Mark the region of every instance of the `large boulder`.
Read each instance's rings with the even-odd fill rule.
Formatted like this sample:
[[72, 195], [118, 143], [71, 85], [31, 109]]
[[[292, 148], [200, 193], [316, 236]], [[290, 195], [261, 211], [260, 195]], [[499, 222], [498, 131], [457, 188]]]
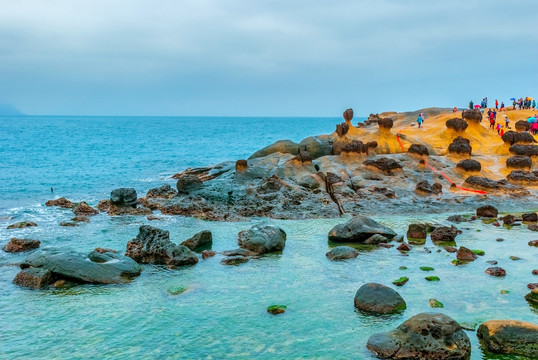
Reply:
[[169, 231], [160, 229], [147, 225], [142, 225], [136, 238], [128, 242], [125, 255], [140, 263], [151, 264], [166, 265], [172, 268], [185, 265], [192, 265], [198, 263], [198, 258], [193, 251], [182, 245], [177, 245], [171, 242], [169, 236]]
[[39, 247], [40, 245], [40, 241], [38, 240], [27, 239], [11, 238], [10, 242], [3, 247], [4, 252], [11, 252], [13, 253], [18, 252], [23, 252], [35, 249]]
[[451, 318], [441, 313], [421, 313], [412, 317], [399, 326], [394, 330], [387, 332], [374, 334], [368, 339], [367, 348], [377, 356], [381, 358], [407, 360], [412, 359], [435, 360], [445, 359], [456, 360], [461, 360], [468, 359], [471, 353], [471, 344], [469, 339], [459, 324]]
[[44, 269], [50, 271], [55, 278], [63, 278], [85, 283], [98, 283], [102, 284], [125, 283], [131, 278], [138, 276], [141, 271], [141, 267], [134, 261], [128, 257], [110, 252], [102, 254], [93, 252], [88, 255], [83, 254], [72, 251], [67, 251], [59, 249], [47, 249], [30, 254], [20, 265], [23, 270], [30, 267]]
[[529, 322], [513, 320], [490, 320], [478, 326], [477, 335], [489, 350], [495, 353], [519, 355], [535, 359], [538, 358], [538, 325]]
[[457, 163], [456, 167], [463, 170], [467, 172], [480, 172], [481, 170], [481, 164], [479, 161], [472, 159], [463, 159]]
[[359, 288], [355, 295], [354, 302], [355, 308], [368, 312], [383, 314], [393, 313], [402, 311], [406, 309], [406, 304], [403, 298], [394, 290], [384, 285], [375, 283], [367, 283]]
[[238, 237], [238, 243], [240, 247], [249, 250], [258, 254], [263, 254], [273, 252], [281, 251], [284, 249], [286, 240], [286, 233], [278, 227], [270, 225], [255, 225], [249, 229], [239, 232]]
[[521, 169], [530, 170], [532, 166], [532, 160], [529, 156], [521, 155], [510, 156], [506, 161], [506, 165], [508, 168]]
[[454, 118], [446, 121], [446, 126], [448, 129], [452, 129], [459, 132], [467, 130], [468, 124], [465, 120], [458, 118]]
[[363, 216], [355, 216], [347, 222], [336, 226], [331, 229], [328, 235], [328, 239], [331, 241], [342, 242], [364, 242], [374, 235], [380, 235], [388, 239], [391, 239], [397, 235], [393, 230], [380, 224], [374, 220]]
[[178, 193], [183, 194], [188, 194], [193, 191], [199, 190], [199, 189], [203, 188], [203, 184], [199, 177], [195, 175], [188, 174], [180, 177], [179, 177], [176, 185]]
[[342, 260], [356, 258], [359, 254], [359, 252], [355, 249], [351, 247], [347, 246], [337, 246], [332, 249], [328, 252], [326, 253], [326, 257], [331, 260]]
[[448, 150], [449, 153], [463, 155], [471, 155], [472, 151], [472, 148], [469, 140], [460, 136], [458, 136], [458, 137], [454, 139], [452, 143], [449, 145]]
[[25, 268], [18, 273], [14, 278], [13, 283], [17, 285], [22, 287], [26, 287], [34, 289], [42, 288], [52, 283], [53, 279], [52, 273], [48, 270], [43, 268]]
[[185, 246], [191, 250], [199, 252], [200, 251], [210, 249], [212, 246], [212, 235], [211, 231], [205, 230], [196, 234], [192, 237], [182, 242], [181, 245]]
[[110, 196], [110, 200], [111, 204], [120, 207], [133, 207], [133, 208], [137, 206], [137, 191], [133, 188], [119, 188], [112, 191]]
[[174, 189], [168, 184], [163, 184], [162, 186], [157, 188], [153, 188], [148, 191], [146, 195], [146, 198], [163, 198], [167, 199], [173, 197], [177, 195], [177, 191]]
[[481, 109], [468, 109], [462, 111], [462, 118], [466, 120], [477, 122], [480, 122], [482, 119], [482, 114], [480, 110]]

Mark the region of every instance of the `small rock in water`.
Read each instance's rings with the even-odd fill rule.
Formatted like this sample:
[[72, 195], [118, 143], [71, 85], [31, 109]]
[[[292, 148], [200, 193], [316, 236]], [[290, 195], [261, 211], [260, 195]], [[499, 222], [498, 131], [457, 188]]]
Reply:
[[434, 282], [439, 281], [440, 281], [440, 278], [436, 276], [428, 276], [424, 278], [428, 281]]
[[429, 306], [433, 308], [442, 308], [444, 307], [443, 303], [433, 298], [429, 299]]
[[177, 295], [181, 294], [187, 290], [185, 287], [177, 285], [173, 285], [168, 288], [167, 291], [170, 295]]
[[276, 315], [284, 313], [286, 311], [287, 307], [286, 305], [272, 305], [267, 308], [267, 312], [271, 314]]
[[503, 268], [499, 267], [491, 267], [485, 270], [485, 272], [486, 274], [497, 277], [503, 277], [506, 275], [506, 271]]
[[422, 266], [421, 265], [420, 270], [425, 271], [433, 271], [436, 270], [432, 267], [426, 266]]
[[409, 278], [407, 277], [400, 277], [400, 278], [392, 282], [394, 285], [399, 286], [403, 286], [407, 281], [408, 283]]

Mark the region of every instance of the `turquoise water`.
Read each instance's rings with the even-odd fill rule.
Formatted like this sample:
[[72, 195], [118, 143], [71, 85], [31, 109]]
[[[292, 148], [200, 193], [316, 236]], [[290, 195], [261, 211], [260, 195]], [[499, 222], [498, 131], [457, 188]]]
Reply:
[[[74, 200], [89, 199], [93, 206], [115, 186], [134, 186], [142, 194], [148, 188], [162, 183], [167, 176], [189, 166], [198, 166], [247, 156], [255, 150], [280, 138], [290, 138], [297, 141], [309, 135], [331, 132], [337, 119], [239, 119], [235, 131], [229, 118], [224, 126], [221, 120], [206, 118], [199, 120], [159, 118], [154, 121], [148, 118], [120, 119], [115, 127], [113, 119], [25, 118], [13, 121], [0, 120], [1, 148], [4, 153], [1, 166], [0, 247], [12, 236], [40, 239], [43, 247], [73, 248], [86, 253], [98, 246], [124, 250], [127, 242], [136, 236], [139, 225], [148, 224], [170, 230], [172, 241], [179, 242], [204, 229], [212, 230], [215, 251], [237, 248], [237, 232], [260, 222], [268, 222], [282, 227], [288, 235], [284, 253], [260, 258], [238, 266], [220, 265], [221, 255], [199, 262], [196, 266], [173, 270], [157, 266], [144, 266], [143, 274], [129, 284], [104, 286], [84, 285], [65, 290], [54, 289], [38, 291], [19, 288], [11, 283], [24, 256], [0, 252], [0, 359], [84, 359], [88, 358], [135, 359], [253, 359], [317, 358], [322, 359], [372, 359], [364, 344], [372, 333], [392, 329], [414, 314], [429, 311], [428, 299], [435, 298], [444, 303], [445, 309], [437, 309], [461, 322], [478, 323], [495, 318], [508, 318], [538, 322], [538, 311], [525, 302], [526, 284], [538, 281], [530, 272], [538, 266], [538, 249], [526, 245], [537, 236], [525, 227], [497, 228], [477, 221], [458, 225], [464, 232], [456, 238], [458, 245], [484, 250], [487, 254], [464, 266], [454, 266], [449, 263], [456, 256], [440, 251], [428, 240], [424, 246], [415, 246], [408, 256], [401, 255], [395, 248], [361, 252], [357, 259], [334, 263], [326, 259], [328, 230], [345, 219], [297, 221], [279, 221], [255, 219], [247, 223], [206, 222], [190, 218], [164, 216], [164, 220], [148, 222], [144, 217], [110, 217], [101, 214], [91, 218], [91, 222], [72, 228], [60, 227], [59, 223], [72, 217], [72, 211], [45, 207], [44, 200], [50, 198], [50, 184], [54, 184], [56, 196], [65, 195]], [[383, 317], [365, 316], [354, 310], [353, 297], [359, 287], [368, 281], [389, 284], [401, 276], [409, 276], [409, 282], [397, 290], [407, 302], [408, 308], [403, 314]], [[375, 219], [403, 234], [410, 222], [427, 221], [443, 223], [449, 214], [416, 216], [381, 214]], [[483, 273], [493, 258], [508, 272], [506, 278], [494, 278]], [[7, 231], [6, 225], [22, 219], [38, 222], [38, 227]], [[482, 352], [473, 332], [467, 332], [473, 344], [472, 360], [493, 358]], [[285, 315], [271, 316], [265, 310], [271, 304], [288, 305]], [[227, 127], [226, 140], [211, 141], [197, 138], [202, 134], [222, 134]], [[177, 296], [168, 295], [167, 288], [175, 285], [184, 286], [189, 290]], [[438, 275], [442, 280], [432, 284], [423, 278], [428, 275]], [[424, 273], [419, 266], [432, 266], [436, 271]], [[511, 255], [522, 257], [519, 261], [508, 260]], [[501, 289], [510, 290], [510, 294], [502, 295]]]

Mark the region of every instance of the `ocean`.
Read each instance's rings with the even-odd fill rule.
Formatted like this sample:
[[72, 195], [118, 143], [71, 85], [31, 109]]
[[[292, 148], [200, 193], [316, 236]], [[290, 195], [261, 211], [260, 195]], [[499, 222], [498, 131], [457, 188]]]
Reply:
[[[74, 201], [86, 200], [93, 207], [116, 187], [134, 187], [142, 197], [149, 188], [175, 182], [169, 176], [187, 168], [246, 158], [255, 151], [280, 139], [299, 141], [308, 136], [331, 133], [341, 118], [137, 117], [0, 117], [0, 248], [12, 237], [40, 239], [42, 248], [53, 247], [88, 252], [97, 247], [107, 247], [123, 252], [128, 241], [137, 236], [139, 225], [148, 224], [170, 231], [171, 240], [178, 243], [205, 229], [213, 232], [213, 250], [220, 251], [237, 248], [237, 232], [259, 223], [275, 224], [287, 232], [287, 242], [283, 253], [266, 256], [238, 266], [220, 265], [220, 255], [174, 271], [161, 266], [145, 265], [141, 276], [126, 285], [81, 285], [67, 289], [28, 290], [11, 283], [25, 254], [0, 253], [0, 359], [80, 359], [95, 358], [118, 359], [374, 359], [365, 347], [368, 336], [392, 329], [419, 312], [442, 312], [471, 327], [493, 318], [510, 318], [538, 322], [538, 311], [525, 302], [526, 284], [534, 280], [529, 270], [538, 262], [538, 257], [526, 244], [536, 236], [526, 229], [497, 228], [478, 221], [462, 224], [463, 232], [456, 240], [459, 245], [486, 251], [484, 257], [463, 266], [453, 266], [450, 261], [455, 257], [428, 241], [413, 248], [411, 256], [402, 255], [394, 248], [362, 251], [357, 259], [339, 262], [329, 261], [325, 255], [332, 245], [327, 242], [328, 230], [348, 219], [331, 219], [292, 221], [253, 219], [247, 222], [212, 222], [177, 216], [164, 216], [162, 221], [148, 221], [145, 217], [96, 215], [88, 222], [75, 227], [63, 227], [58, 224], [73, 217], [72, 211], [44, 206], [46, 200], [63, 196]], [[377, 317], [357, 312], [352, 304], [355, 293], [363, 283], [376, 282], [388, 284], [402, 276], [410, 277], [409, 283], [397, 289], [408, 304], [404, 314]], [[445, 223], [449, 214], [415, 215], [378, 213], [376, 220], [404, 235], [410, 222]], [[486, 260], [493, 259], [508, 271], [506, 278], [494, 278], [485, 274]], [[483, 352], [473, 331], [467, 331], [473, 346], [472, 359], [488, 359], [492, 356]], [[39, 226], [7, 231], [8, 224], [24, 220], [35, 221]], [[287, 304], [287, 313], [276, 316], [268, 314], [265, 309], [272, 304]], [[427, 303], [431, 297], [444, 303], [444, 309], [431, 309]], [[180, 295], [171, 295], [167, 290], [179, 286], [188, 290]], [[440, 282], [427, 282], [426, 275], [438, 275]], [[426, 273], [419, 266], [432, 266], [436, 270]], [[522, 257], [520, 261], [509, 260], [510, 255]], [[516, 359], [497, 355], [496, 359]]]

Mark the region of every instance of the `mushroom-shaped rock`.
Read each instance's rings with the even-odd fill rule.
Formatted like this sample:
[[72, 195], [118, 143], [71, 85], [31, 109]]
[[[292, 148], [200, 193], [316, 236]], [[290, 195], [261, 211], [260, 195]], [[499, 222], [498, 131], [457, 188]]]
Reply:
[[163, 198], [167, 199], [173, 197], [177, 195], [177, 191], [174, 189], [168, 184], [163, 184], [161, 187], [153, 188], [148, 191], [146, 195], [146, 198]]
[[523, 120], [520, 120], [515, 123], [515, 128], [518, 132], [527, 131], [530, 129], [530, 125], [527, 121]]
[[498, 215], [498, 210], [494, 207], [491, 205], [485, 205], [476, 209], [476, 215], [477, 217], [496, 218]]
[[328, 239], [331, 241], [342, 242], [364, 242], [374, 235], [380, 235], [388, 239], [391, 239], [397, 235], [393, 230], [380, 224], [374, 220], [363, 216], [355, 216], [347, 222], [336, 226], [331, 229], [328, 235]]
[[179, 178], [176, 185], [178, 193], [183, 194], [188, 194], [193, 191], [203, 188], [203, 184], [201, 180], [196, 175], [188, 174], [189, 175], [184, 175]]
[[463, 170], [467, 172], [477, 172], [481, 171], [481, 165], [479, 161], [472, 159], [463, 159], [457, 163], [456, 167]]
[[397, 161], [396, 160], [384, 157], [379, 158], [367, 160], [362, 163], [366, 166], [372, 166], [384, 172], [389, 175], [391, 175], [392, 171], [402, 169], [402, 165]]
[[387, 332], [374, 334], [368, 339], [367, 348], [372, 352], [379, 357], [389, 359], [411, 359], [438, 360], [442, 359], [461, 360], [467, 359], [470, 355], [471, 351], [471, 347], [470, 340], [461, 327], [455, 320], [443, 314], [437, 313], [421, 313], [412, 317], [399, 326], [394, 330]]
[[39, 247], [40, 245], [40, 241], [38, 240], [27, 239], [11, 238], [10, 242], [3, 247], [4, 252], [11, 252], [13, 253], [18, 252], [23, 252], [35, 249]]
[[212, 245], [212, 235], [211, 231], [205, 230], [196, 234], [192, 237], [182, 242], [181, 245], [186, 247], [193, 251], [200, 251], [210, 249]]
[[328, 252], [326, 253], [326, 257], [331, 260], [342, 260], [356, 258], [359, 254], [359, 252], [355, 249], [351, 247], [347, 246], [337, 246], [332, 249]]
[[110, 196], [110, 200], [111, 204], [120, 207], [130, 207], [135, 208], [137, 205], [137, 191], [133, 188], [119, 188], [112, 191]]
[[509, 151], [511, 154], [516, 155], [534, 156], [538, 156], [538, 145], [525, 145], [518, 144], [510, 146]]
[[406, 309], [406, 304], [403, 298], [394, 290], [384, 285], [375, 283], [367, 283], [359, 288], [355, 295], [354, 302], [356, 308], [368, 312], [383, 314], [393, 313], [402, 311]]
[[446, 121], [446, 126], [448, 129], [452, 129], [459, 132], [467, 130], [468, 124], [465, 120], [458, 118], [454, 118]]
[[449, 145], [448, 150], [449, 153], [464, 155], [471, 155], [472, 151], [472, 148], [469, 140], [460, 136], [458, 136], [458, 137], [454, 139], [452, 143]]
[[273, 252], [281, 251], [284, 249], [286, 240], [286, 233], [281, 228], [270, 225], [255, 225], [249, 229], [239, 232], [238, 237], [238, 243], [240, 247], [254, 252], [258, 254], [263, 254]]
[[49, 271], [56, 277], [64, 278], [86, 283], [98, 283], [102, 284], [125, 283], [128, 279], [139, 275], [141, 271], [141, 267], [134, 261], [128, 257], [121, 255], [109, 252], [102, 254], [93, 252], [88, 255], [82, 254], [76, 252], [57, 249], [47, 249], [30, 254], [21, 264], [21, 268], [25, 269], [29, 267], [36, 268], [41, 268]]
[[510, 156], [506, 161], [506, 166], [509, 168], [530, 170], [532, 166], [532, 160], [529, 156], [521, 155]]
[[482, 120], [482, 114], [480, 110], [478, 109], [469, 109], [467, 110], [463, 110], [462, 113], [462, 118], [466, 120], [472, 121], [479, 122]]
[[177, 245], [171, 242], [169, 236], [169, 231], [160, 229], [147, 225], [142, 225], [136, 238], [128, 242], [125, 255], [140, 263], [145, 263], [166, 265], [172, 268], [185, 265], [192, 265], [197, 263], [198, 259], [195, 253], [183, 245]]
[[538, 325], [529, 322], [513, 320], [490, 320], [480, 325], [477, 331], [477, 335], [491, 352], [503, 354], [511, 354], [525, 356], [531, 358], [538, 358]]
[[408, 152], [410, 154], [416, 154], [420, 156], [429, 156], [429, 152], [427, 147], [425, 145], [419, 144], [413, 144], [409, 147]]

